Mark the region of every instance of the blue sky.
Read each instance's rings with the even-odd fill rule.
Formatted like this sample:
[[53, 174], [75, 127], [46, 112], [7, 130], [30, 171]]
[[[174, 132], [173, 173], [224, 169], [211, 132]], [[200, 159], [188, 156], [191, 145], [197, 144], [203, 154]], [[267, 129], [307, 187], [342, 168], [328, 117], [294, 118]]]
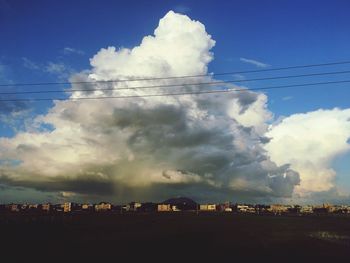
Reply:
[[[170, 9], [188, 15], [191, 19], [198, 20], [205, 25], [207, 31], [217, 43], [213, 49], [214, 59], [209, 66], [209, 71], [214, 73], [257, 69], [256, 65], [244, 62], [241, 58], [255, 60], [273, 67], [344, 61], [350, 59], [350, 36], [349, 32], [350, 18], [349, 14], [350, 6], [349, 1], [208, 1], [41, 1], [0, 0], [0, 84], [17, 83], [66, 81], [71, 74], [90, 68], [89, 59], [102, 48], [110, 46], [131, 48], [139, 44], [144, 35], [152, 35], [160, 20]], [[319, 109], [350, 108], [350, 93], [349, 84], [338, 84], [331, 86], [312, 87], [268, 91], [268, 107], [277, 119], [282, 116], [312, 111]], [[350, 80], [350, 73], [334, 76], [303, 78], [288, 80], [258, 81], [246, 83], [246, 87], [255, 88], [297, 83], [345, 80]], [[267, 73], [242, 74], [244, 78], [250, 78], [332, 71], [349, 70], [350, 64], [347, 65]], [[338, 171], [340, 183], [350, 187], [349, 171], [350, 155], [335, 160], [335, 167]], [[23, 129], [23, 120], [10, 124], [3, 121], [0, 126], [0, 136], [12, 137], [17, 129]], [[31, 110], [24, 118], [29, 118], [48, 111], [53, 104], [49, 102], [38, 102], [27, 106]], [[14, 88], [3, 88], [5, 92]], [[48, 89], [43, 86], [34, 89]], [[20, 86], [17, 90], [26, 90]]]

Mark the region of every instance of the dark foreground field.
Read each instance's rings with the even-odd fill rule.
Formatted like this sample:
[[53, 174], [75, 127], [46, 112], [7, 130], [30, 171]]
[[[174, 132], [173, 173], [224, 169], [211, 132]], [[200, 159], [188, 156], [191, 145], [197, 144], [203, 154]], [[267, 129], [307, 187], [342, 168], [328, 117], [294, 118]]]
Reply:
[[9, 219], [0, 216], [1, 257], [0, 262], [84, 262], [88, 261], [103, 262], [129, 262], [134, 261], [161, 262], [198, 262], [211, 261], [216, 262], [223, 259], [227, 262], [245, 262], [249, 261], [262, 262], [307, 262], [336, 261], [349, 262], [350, 254], [350, 217], [338, 216], [269, 216], [218, 214], [202, 214], [198, 215], [190, 213], [180, 214], [135, 214], [113, 215], [109, 214], [41, 216], [32, 217], [24, 215], [16, 215]]

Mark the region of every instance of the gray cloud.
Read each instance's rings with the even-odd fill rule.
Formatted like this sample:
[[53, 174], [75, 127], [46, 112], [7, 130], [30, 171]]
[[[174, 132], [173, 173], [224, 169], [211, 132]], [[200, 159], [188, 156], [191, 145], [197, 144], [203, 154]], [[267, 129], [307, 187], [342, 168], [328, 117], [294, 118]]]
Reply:
[[[126, 199], [130, 197], [160, 199], [166, 194], [186, 194], [191, 191], [192, 196], [203, 199], [201, 192], [211, 193], [206, 198], [229, 198], [243, 196], [251, 198], [286, 197], [291, 196], [295, 185], [299, 183], [298, 174], [285, 166], [278, 167], [272, 163], [260, 145], [261, 137], [255, 133], [254, 128], [243, 126], [233, 119], [229, 119], [216, 104], [224, 105], [232, 100], [229, 96], [226, 100], [207, 96], [208, 101], [207, 116], [199, 119], [191, 117], [191, 108], [182, 104], [169, 104], [158, 103], [146, 109], [137, 103], [131, 102], [121, 107], [115, 106], [108, 113], [96, 112], [91, 123], [83, 122], [81, 126], [88, 133], [99, 134], [99, 139], [95, 136], [81, 138], [91, 147], [91, 151], [97, 150], [101, 147], [107, 148], [111, 155], [115, 151], [122, 155], [110, 164], [78, 164], [71, 171], [69, 176], [64, 173], [70, 173], [64, 169], [62, 174], [49, 178], [40, 174], [30, 174], [18, 180], [10, 179], [14, 176], [2, 176], [1, 183], [32, 188], [43, 191], [68, 191], [86, 195], [99, 195]], [[20, 155], [39, 156], [44, 146], [46, 151], [59, 152], [62, 145], [51, 143], [38, 147], [28, 143], [17, 144], [16, 153]], [[60, 119], [71, 122], [81, 122], [82, 116], [74, 104], [60, 112]], [[113, 147], [113, 138], [120, 137], [119, 132], [123, 133], [128, 152], [132, 153], [131, 159], [119, 149]], [[254, 100], [247, 100], [245, 94], [233, 94], [242, 107], [251, 104]], [[193, 97], [191, 101], [202, 106], [206, 99]], [[163, 178], [151, 179], [152, 173], [159, 172]], [[142, 179], [138, 175], [151, 167], [151, 172], [147, 172]], [[235, 144], [236, 141], [243, 141], [243, 148]], [[17, 172], [24, 173], [19, 168]], [[132, 196], [127, 193], [133, 192]]]
[[239, 101], [239, 103], [241, 107], [241, 109], [240, 113], [242, 114], [243, 113], [247, 110], [249, 106], [257, 100], [258, 96], [258, 94], [253, 92], [245, 91], [246, 92], [241, 92], [237, 97]]
[[81, 194], [94, 195], [107, 195], [111, 196], [114, 192], [113, 185], [110, 180], [102, 178], [100, 176], [90, 173], [85, 174], [81, 174], [73, 177], [65, 176], [58, 176], [50, 178], [44, 177], [39, 174], [31, 174], [32, 179], [28, 176], [15, 179], [11, 176], [5, 174], [0, 176], [0, 183], [6, 186], [18, 187], [31, 188], [41, 191], [46, 192], [69, 191], [76, 192]]

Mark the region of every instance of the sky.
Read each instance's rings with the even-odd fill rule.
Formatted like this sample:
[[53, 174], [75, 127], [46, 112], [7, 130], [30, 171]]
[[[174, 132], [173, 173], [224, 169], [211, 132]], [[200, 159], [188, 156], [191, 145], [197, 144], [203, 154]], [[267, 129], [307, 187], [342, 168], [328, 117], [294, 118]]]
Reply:
[[[66, 200], [96, 202], [107, 199], [114, 202], [141, 201], [161, 201], [173, 196], [187, 196], [201, 202], [212, 201], [318, 203], [322, 202], [345, 203], [350, 202], [350, 94], [349, 83], [265, 90], [253, 90], [267, 87], [318, 82], [350, 80], [349, 73], [281, 79], [247, 81], [250, 79], [344, 71], [350, 71], [350, 64], [346, 64], [279, 71], [214, 75], [218, 73], [271, 69], [283, 67], [345, 61], [350, 60], [349, 1], [92, 1], [14, 1], [0, 0], [0, 81], [2, 93], [57, 90], [62, 92], [31, 94], [0, 94], [0, 202], [57, 202]], [[133, 86], [166, 85], [180, 85], [187, 82], [185, 87], [166, 88], [166, 92], [196, 92], [203, 90], [239, 89], [241, 91], [219, 94], [91, 100], [74, 99], [107, 96], [142, 96], [162, 93], [165, 89], [124, 89]], [[155, 78], [202, 75], [198, 78], [88, 84], [76, 84], [77, 81], [114, 81], [120, 79]], [[66, 83], [65, 85], [5, 86], [9, 83]], [[190, 84], [226, 80], [236, 82], [210, 86]], [[18, 101], [18, 99], [53, 98], [47, 101]], [[81, 89], [71, 94], [69, 89]]]

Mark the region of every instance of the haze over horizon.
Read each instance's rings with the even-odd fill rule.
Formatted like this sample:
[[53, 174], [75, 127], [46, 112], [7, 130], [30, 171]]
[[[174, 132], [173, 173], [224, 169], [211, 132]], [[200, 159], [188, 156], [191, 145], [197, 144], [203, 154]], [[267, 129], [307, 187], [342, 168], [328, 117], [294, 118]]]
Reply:
[[[88, 13], [77, 14], [71, 29], [65, 24], [66, 33], [59, 37], [60, 30], [55, 17], [52, 27], [40, 25], [55, 32], [56, 39], [47, 42], [48, 50], [41, 50], [43, 39], [36, 38], [34, 14], [53, 15], [53, 10], [43, 14], [38, 0], [32, 7], [32, 14], [13, 2], [1, 1], [1, 13], [0, 28], [25, 29], [24, 21], [29, 21], [30, 32], [25, 38], [28, 44], [18, 44], [18, 54], [14, 43], [21, 40], [21, 34], [13, 39], [11, 29], [4, 30], [8, 44], [0, 43], [0, 84], [35, 82], [72, 82], [69, 86], [58, 86], [62, 90], [79, 89], [79, 92], [51, 95], [62, 100], [35, 102], [5, 101], [22, 97], [0, 95], [0, 202], [30, 202], [71, 200], [92, 202], [102, 200], [120, 202], [136, 200], [145, 201], [161, 201], [174, 196], [187, 196], [197, 201], [280, 202], [306, 203], [323, 202], [350, 203], [350, 166], [350, 105], [348, 84], [323, 87], [290, 89], [281, 91], [256, 91], [248, 89], [296, 83], [296, 80], [223, 84], [212, 86], [190, 84], [227, 80], [228, 76], [220, 78], [209, 73], [263, 69], [285, 66], [343, 61], [350, 57], [348, 46], [350, 37], [334, 33], [334, 42], [317, 43], [325, 48], [312, 52], [312, 43], [307, 50], [300, 51], [300, 60], [295, 59], [294, 49], [282, 45], [269, 56], [270, 48], [285, 40], [286, 34], [278, 38], [280, 30], [272, 27], [269, 35], [258, 44], [248, 37], [232, 35], [242, 22], [242, 29], [248, 30], [250, 25], [243, 26], [245, 6], [241, 3], [241, 16], [236, 19], [223, 11], [223, 19], [233, 23], [233, 29], [214, 26], [215, 22], [205, 4], [197, 11], [193, 2], [186, 5], [161, 5], [148, 16], [160, 21], [155, 26], [141, 15], [142, 7], [134, 9], [135, 23], [128, 26], [128, 18], [119, 21], [107, 16], [108, 28], [95, 25], [101, 17], [89, 20]], [[144, 97], [153, 94], [210, 90], [237, 89], [241, 91], [224, 93], [178, 96]], [[237, 80], [309, 73], [311, 70], [250, 75], [242, 73], [231, 76]], [[85, 29], [80, 32], [84, 47], [78, 46], [79, 33], [75, 41], [71, 34], [82, 27], [80, 18], [92, 27], [90, 48]], [[302, 78], [298, 83], [342, 80], [346, 77]], [[137, 96], [132, 98], [117, 99], [79, 100], [79, 98], [94, 98], [102, 96]], [[186, 86], [152, 89], [124, 89], [130, 87], [178, 85]], [[90, 83], [96, 81], [111, 81], [127, 79], [166, 78], [128, 82]], [[301, 19], [309, 23], [310, 29], [290, 38], [306, 37], [312, 29], [311, 23], [302, 13]], [[316, 72], [347, 70], [344, 66], [320, 69]], [[316, 31], [314, 38], [307, 40], [315, 44], [317, 38], [328, 34]], [[331, 48], [342, 50], [342, 44], [345, 51], [337, 53], [331, 50], [327, 56], [319, 55]], [[186, 79], [165, 77], [201, 75], [200, 77]], [[92, 36], [104, 34], [103, 45]], [[35, 90], [58, 89], [43, 85]], [[19, 87], [16, 91], [27, 91], [29, 87]], [[285, 22], [285, 28], [293, 27], [292, 22]], [[350, 19], [341, 13], [338, 20]], [[110, 35], [116, 26], [116, 39]], [[68, 10], [79, 10], [74, 3]], [[323, 13], [327, 7], [321, 5], [319, 12]], [[263, 49], [254, 52], [254, 44]], [[262, 21], [255, 16], [255, 26]], [[29, 98], [43, 98], [43, 93]], [[270, 20], [265, 25], [277, 26]], [[14, 87], [6, 87], [4, 91], [11, 91]], [[249, 47], [245, 50], [240, 46], [245, 44]], [[99, 9], [109, 13], [106, 7]], [[95, 3], [88, 5], [92, 10]]]

